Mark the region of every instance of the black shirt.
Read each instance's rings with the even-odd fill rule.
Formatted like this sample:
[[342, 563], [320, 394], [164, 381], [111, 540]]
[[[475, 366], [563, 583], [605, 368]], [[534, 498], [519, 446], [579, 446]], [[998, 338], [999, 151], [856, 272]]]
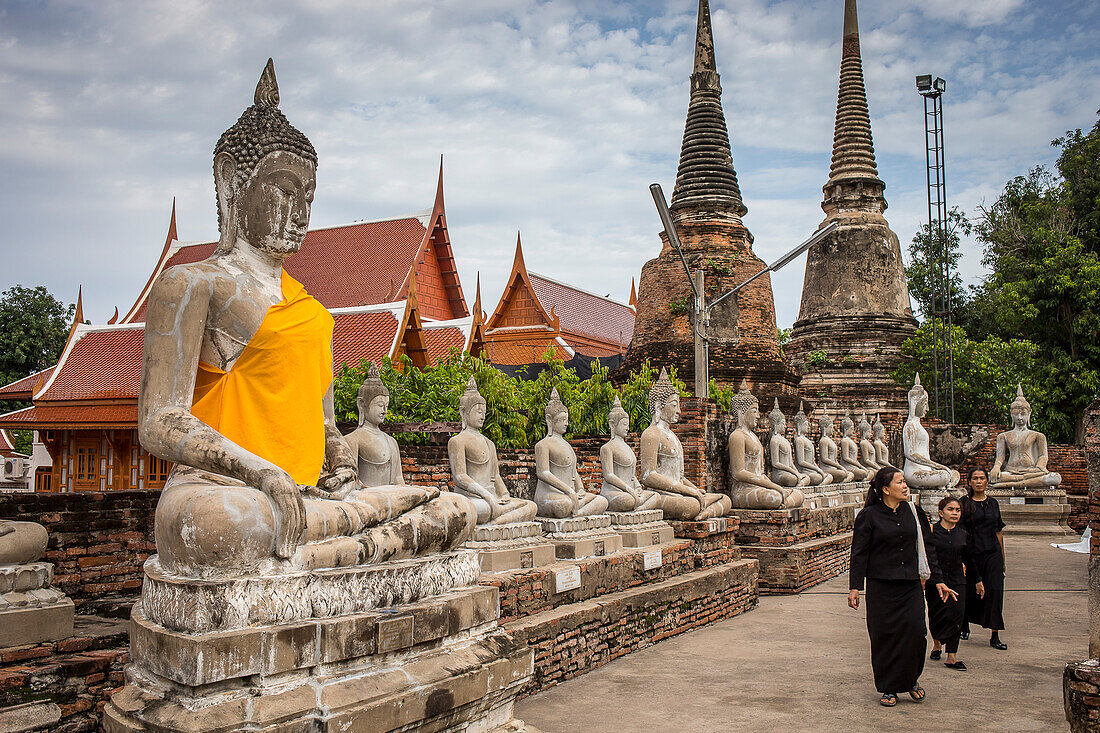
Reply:
[[[885, 503], [881, 502], [861, 510], [855, 519], [850, 566], [850, 589], [862, 590], [865, 578], [885, 580], [920, 580], [916, 545], [917, 525], [909, 504], [904, 502], [892, 511]], [[934, 547], [931, 543], [932, 532], [926, 513], [917, 506], [917, 514], [920, 518], [927, 559], [931, 573], [929, 582], [934, 585], [942, 581]]]
[[976, 554], [983, 554], [995, 552], [1001, 552], [1001, 546], [996, 536], [1006, 526], [1001, 517], [998, 500], [989, 497], [979, 502], [968, 496], [961, 499], [963, 513], [961, 522], [968, 534], [971, 544], [972, 551]]
[[[971, 558], [967, 532], [959, 523], [952, 530], [948, 530], [940, 523], [933, 525], [931, 541], [935, 548], [937, 560], [943, 580], [948, 585], [954, 588], [962, 587], [969, 578], [977, 582], [981, 581], [978, 568]], [[963, 570], [964, 563], [966, 571], [965, 576]]]

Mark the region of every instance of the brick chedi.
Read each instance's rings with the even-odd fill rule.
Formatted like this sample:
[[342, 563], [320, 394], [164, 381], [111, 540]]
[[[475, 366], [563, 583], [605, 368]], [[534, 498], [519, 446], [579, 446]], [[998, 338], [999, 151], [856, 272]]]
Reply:
[[[722, 104], [720, 81], [716, 66], [708, 0], [700, 0], [694, 63], [689, 104], [678, 171], [670, 208], [691, 271], [704, 268], [708, 299], [716, 298], [766, 267], [752, 251], [753, 237], [741, 220], [747, 212], [737, 180]], [[764, 274], [734, 297], [727, 298], [712, 311], [710, 325], [710, 376], [722, 384], [738, 384], [744, 378], [758, 395], [793, 395], [798, 377], [785, 362], [778, 341], [770, 276]], [[678, 255], [662, 232], [663, 247], [659, 256], [643, 265], [639, 286], [636, 322], [624, 369], [636, 368], [647, 357], [655, 366], [674, 365], [680, 378], [692, 385], [694, 371], [693, 292]]]
[[840, 228], [808, 252], [800, 311], [787, 351], [794, 365], [803, 372], [799, 390], [807, 395], [838, 397], [853, 409], [905, 411], [905, 390], [889, 377], [899, 363], [902, 342], [913, 334], [917, 325], [912, 313], [899, 242], [882, 213], [888, 208], [884, 196], [885, 184], [877, 172], [860, 52], [856, 0], [845, 0], [842, 58], [831, 170], [824, 191], [825, 224], [836, 221]]

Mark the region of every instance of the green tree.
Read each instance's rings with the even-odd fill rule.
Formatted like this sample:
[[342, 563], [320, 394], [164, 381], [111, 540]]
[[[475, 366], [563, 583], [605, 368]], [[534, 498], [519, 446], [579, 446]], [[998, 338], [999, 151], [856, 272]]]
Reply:
[[66, 305], [54, 297], [42, 285], [32, 288], [16, 285], [0, 294], [0, 384], [6, 384], [51, 366], [56, 363], [66, 342], [75, 309], [73, 305]]
[[947, 279], [950, 285], [952, 310], [961, 315], [967, 304], [967, 291], [958, 272], [958, 263], [961, 257], [960, 246], [960, 235], [970, 235], [972, 228], [970, 221], [960, 209], [954, 207], [949, 211], [945, 231], [933, 231], [928, 223], [924, 224], [908, 246], [910, 264], [905, 268], [910, 295], [918, 305], [918, 309], [923, 321], [929, 321], [933, 316], [932, 300], [934, 289], [939, 288], [939, 299], [943, 297], [944, 284], [938, 271], [939, 265], [934, 265], [932, 260], [944, 262], [946, 270], [952, 274]]
[[1076, 233], [1086, 248], [1095, 253], [1100, 253], [1100, 120], [1098, 120], [1088, 134], [1082, 134], [1081, 129], [1067, 132], [1065, 136], [1055, 140], [1052, 144], [1062, 150], [1057, 162], [1057, 169], [1064, 180], [1066, 203], [1075, 223]]

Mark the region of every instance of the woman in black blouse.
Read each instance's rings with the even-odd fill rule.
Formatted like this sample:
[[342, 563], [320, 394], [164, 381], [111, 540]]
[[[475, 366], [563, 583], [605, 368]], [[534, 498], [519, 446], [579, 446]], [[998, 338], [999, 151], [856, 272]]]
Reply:
[[[999, 637], [999, 631], [1005, 628], [1003, 617], [1004, 583], [1006, 568], [1002, 530], [1005, 526], [996, 499], [987, 496], [988, 474], [984, 468], [971, 469], [968, 480], [968, 496], [962, 500], [963, 517], [962, 522], [970, 540], [973, 564], [984, 585], [984, 598], [978, 595], [975, 580], [968, 578], [966, 612], [968, 622], [991, 630], [990, 644], [994, 649], [1007, 650], [1007, 645]], [[963, 639], [969, 638], [969, 624], [961, 635]]]
[[871, 662], [877, 690], [882, 693], [880, 705], [896, 706], [898, 692], [908, 692], [914, 702], [924, 700], [925, 693], [918, 680], [923, 669], [926, 644], [923, 586], [927, 583], [934, 587], [944, 601], [958, 595], [942, 582], [934, 548], [930, 541], [932, 532], [926, 513], [909, 503], [909, 491], [902, 472], [889, 465], [879, 470], [872, 479], [865, 506], [856, 517], [851, 552], [849, 606], [858, 610], [860, 591], [867, 581], [867, 621], [871, 650]]
[[[935, 548], [937, 560], [944, 583], [959, 596], [943, 602], [934, 588], [926, 585], [926, 597], [928, 612], [928, 627], [934, 642], [930, 659], [937, 660], [941, 658], [941, 648], [946, 651], [945, 667], [961, 671], [967, 670], [965, 664], [957, 659], [960, 634], [965, 621], [965, 605], [967, 578], [975, 575], [977, 571], [971, 558], [966, 530], [958, 525], [962, 512], [960, 499], [948, 496], [942, 499], [938, 505], [940, 520], [932, 528], [931, 542]], [[982, 595], [984, 590], [980, 577], [975, 577], [978, 596]]]

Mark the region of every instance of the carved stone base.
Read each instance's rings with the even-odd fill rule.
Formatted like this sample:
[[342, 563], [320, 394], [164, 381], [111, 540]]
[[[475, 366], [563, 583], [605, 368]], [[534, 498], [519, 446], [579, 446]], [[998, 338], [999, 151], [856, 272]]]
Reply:
[[609, 512], [612, 519], [612, 528], [621, 536], [623, 546], [627, 548], [635, 548], [644, 547], [671, 542], [674, 538], [673, 527], [663, 520], [663, 513], [660, 509], [626, 512]]
[[1006, 488], [988, 488], [987, 495], [998, 500], [1002, 518], [1006, 525], [1004, 534], [1063, 537], [1078, 537], [1077, 533], [1069, 527], [1068, 520], [1071, 508], [1065, 491], [1061, 487], [1031, 488], [1020, 487]]
[[584, 517], [570, 517], [562, 519], [539, 518], [546, 538], [554, 544], [557, 559], [579, 559], [607, 555], [620, 551], [623, 546], [622, 539], [618, 533], [610, 529], [612, 522], [610, 514], [603, 514]]
[[73, 635], [74, 605], [70, 599], [51, 585], [53, 578], [53, 567], [51, 563], [36, 562], [24, 564], [0, 565], [0, 647], [23, 645], [66, 638]]
[[333, 617], [407, 603], [473, 584], [480, 575], [480, 564], [476, 552], [465, 550], [379, 564], [258, 576], [209, 580], [170, 575], [163, 571], [156, 555], [146, 560], [141, 602], [142, 614], [151, 621], [177, 631], [199, 633]]
[[127, 669], [127, 683], [104, 709], [103, 727], [108, 733], [205, 731], [211, 733], [235, 731], [375, 731], [422, 730], [488, 733], [525, 730], [513, 717], [514, 700], [533, 673], [533, 651], [497, 626], [497, 589], [481, 586], [457, 590], [431, 599], [371, 612], [202, 634], [182, 634], [151, 622], [136, 606], [132, 616], [131, 663]]
[[869, 487], [869, 482], [862, 481], [820, 486], [809, 486], [801, 488], [805, 496], [803, 507], [813, 509], [863, 504]]
[[554, 563], [556, 558], [554, 545], [543, 536], [542, 525], [538, 522], [520, 522], [498, 525], [482, 525], [475, 528], [473, 537], [463, 545], [464, 549], [477, 551], [482, 573], [492, 573], [544, 566]]

